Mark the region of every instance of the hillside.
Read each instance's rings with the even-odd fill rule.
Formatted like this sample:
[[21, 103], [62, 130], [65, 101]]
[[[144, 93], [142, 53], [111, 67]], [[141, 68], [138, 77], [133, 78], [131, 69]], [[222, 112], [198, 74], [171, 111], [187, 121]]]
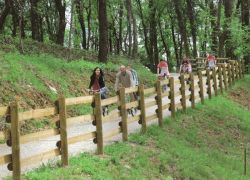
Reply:
[[[0, 50], [0, 106], [5, 106], [15, 100], [19, 101], [21, 107], [25, 109], [31, 109], [42, 108], [52, 106], [61, 93], [66, 97], [72, 97], [88, 95], [87, 89], [89, 84], [89, 79], [94, 68], [98, 66], [104, 69], [106, 85], [110, 91], [110, 95], [114, 95], [114, 88], [115, 76], [121, 64], [126, 65], [131, 62], [138, 73], [140, 78], [140, 82], [144, 83], [149, 86], [151, 86], [155, 83], [156, 77], [146, 68], [139, 63], [130, 60], [124, 57], [112, 56], [107, 64], [100, 64], [94, 59], [88, 58], [91, 56], [86, 56], [86, 52], [78, 50], [63, 48], [59, 46], [39, 43], [36, 42], [32, 43], [26, 39], [25, 44], [25, 53], [21, 54], [14, 42], [10, 42], [2, 44]], [[83, 113], [91, 110], [81, 107], [71, 113]], [[5, 126], [4, 119], [0, 119], [0, 131]], [[70, 51], [75, 53], [71, 58], [81, 58], [79, 59], [68, 59]], [[90, 57], [94, 58], [97, 56], [92, 56]]]
[[[247, 175], [243, 176], [244, 168], [243, 158], [244, 146], [249, 150], [248, 143], [250, 140], [250, 118], [249, 104], [240, 101], [242, 95], [248, 100], [250, 96], [250, 76], [248, 75], [237, 83], [230, 91], [211, 100], [206, 100], [205, 105], [198, 104], [195, 109], [190, 109], [185, 113], [179, 111], [175, 119], [167, 118], [162, 129], [155, 125], [150, 127], [146, 134], [137, 133], [130, 136], [127, 143], [120, 142], [106, 147], [104, 156], [96, 156], [88, 153], [84, 153], [76, 157], [70, 158], [70, 166], [67, 168], [60, 168], [57, 163], [51, 162], [49, 166], [44, 166], [35, 171], [27, 173], [23, 178], [26, 179], [55, 179], [59, 178], [68, 179], [72, 178], [76, 179], [80, 178], [93, 179], [118, 179], [215, 179], [250, 179], [249, 162], [247, 165]], [[246, 93], [235, 96], [234, 92], [244, 91]], [[248, 150], [247, 152], [247, 163], [250, 160]]]

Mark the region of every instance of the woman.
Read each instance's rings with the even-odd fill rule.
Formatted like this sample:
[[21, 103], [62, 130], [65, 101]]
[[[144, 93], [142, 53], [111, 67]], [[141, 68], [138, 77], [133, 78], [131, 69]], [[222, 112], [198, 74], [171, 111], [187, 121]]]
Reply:
[[169, 73], [167, 61], [166, 61], [162, 59], [161, 59], [158, 65], [157, 66], [157, 73], [159, 78], [162, 79], [166, 79], [164, 78], [169, 77]]
[[208, 65], [208, 69], [212, 69], [215, 68], [216, 64], [216, 60], [215, 56], [214, 56], [211, 54], [207, 53], [206, 56], [207, 56], [206, 63]]
[[100, 92], [102, 100], [103, 99], [105, 99], [107, 95], [107, 88], [105, 86], [104, 78], [104, 74], [102, 70], [100, 69], [102, 68], [96, 67], [93, 71], [92, 76], [91, 74], [90, 80], [89, 89], [94, 92]]
[[191, 62], [190, 64], [189, 59], [185, 58], [184, 58], [180, 67], [180, 72], [178, 73], [191, 73], [192, 71]]

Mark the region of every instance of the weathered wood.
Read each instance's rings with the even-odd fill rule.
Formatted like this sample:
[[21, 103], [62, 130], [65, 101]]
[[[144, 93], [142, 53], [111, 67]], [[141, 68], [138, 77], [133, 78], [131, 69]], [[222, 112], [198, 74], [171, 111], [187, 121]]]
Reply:
[[57, 109], [58, 108], [52, 107], [51, 108], [39, 109], [33, 110], [22, 112], [19, 113], [19, 121], [22, 121], [32, 119], [40, 118], [54, 115], [58, 114]]
[[238, 61], [238, 65], [239, 77], [241, 80], [242, 76], [242, 60], [240, 60]]
[[153, 101], [148, 102], [145, 104], [145, 108], [153, 107], [153, 106], [157, 105], [157, 103], [154, 99]]
[[174, 78], [172, 77], [169, 78], [170, 93], [170, 104], [171, 116], [174, 117], [175, 117], [175, 89]]
[[174, 84], [177, 86], [181, 85], [180, 82], [180, 80], [178, 79], [174, 79]]
[[146, 120], [147, 122], [155, 119], [158, 119], [158, 116], [155, 114], [151, 115], [150, 115], [146, 117]]
[[108, 105], [115, 104], [116, 102], [116, 105], [119, 101], [119, 97], [118, 96], [114, 96], [116, 97], [113, 97], [105, 99], [102, 100], [102, 106], [107, 106]]
[[191, 107], [194, 108], [195, 108], [195, 97], [194, 99], [195, 95], [194, 82], [194, 75], [192, 72], [190, 75], [190, 81], [191, 85], [190, 83], [191, 88], [190, 86], [191, 100]]
[[219, 86], [221, 94], [223, 93], [223, 84], [222, 71], [222, 65], [219, 65], [218, 68], [218, 74], [219, 82]]
[[199, 93], [202, 105], [203, 103], [204, 105], [204, 87], [202, 73], [201, 71], [198, 71], [199, 83], [198, 81], [199, 87]]
[[168, 109], [169, 109], [170, 105], [170, 103], [163, 105], [163, 109], [162, 107], [163, 110]]
[[[96, 93], [95, 96], [95, 114], [96, 128], [97, 138], [96, 136], [97, 140], [97, 154], [102, 155], [104, 152], [103, 135], [103, 131], [102, 116], [102, 112], [101, 97], [100, 93]], [[125, 88], [124, 91], [125, 93]]]
[[213, 87], [215, 95], [216, 97], [218, 94], [217, 81], [216, 75], [216, 71], [214, 68], [212, 71], [213, 75], [212, 73], [213, 79]]
[[32, 164], [40, 162], [56, 157], [60, 155], [60, 150], [56, 148], [52, 150], [51, 150], [38, 154], [32, 156], [27, 158], [24, 158], [21, 163], [21, 164], [23, 167], [28, 166]]
[[91, 132], [83, 134], [82, 134], [72, 137], [68, 138], [68, 144], [74, 144], [78, 142], [80, 142], [86, 140], [92, 139], [96, 137], [96, 132]]
[[186, 92], [185, 82], [184, 75], [182, 75], [184, 74], [180, 75], [180, 80], [181, 86], [180, 90], [182, 98], [181, 96], [181, 102], [183, 110], [186, 111], [186, 96], [185, 98], [186, 94], [185, 96]]
[[231, 69], [232, 85], [236, 84], [235, 83], [235, 68], [234, 63], [235, 65], [234, 61], [230, 61]]
[[204, 71], [201, 71], [202, 75], [206, 75], [206, 70], [202, 70]]
[[17, 102], [13, 102], [10, 107], [11, 117], [11, 135], [12, 149], [12, 153], [13, 177], [15, 179], [21, 179], [21, 168], [20, 151], [20, 135], [19, 118], [19, 105]]
[[227, 68], [228, 76], [228, 87], [231, 87], [232, 85], [232, 73], [231, 66], [229, 63]]
[[144, 95], [147, 95], [152, 93], [156, 93], [156, 88], [154, 87], [152, 88], [150, 88], [144, 89]]
[[225, 90], [227, 90], [228, 86], [228, 78], [227, 77], [225, 64], [223, 64], [222, 67], [223, 81]]
[[181, 92], [180, 91], [176, 91], [175, 93], [175, 97], [177, 97], [181, 95]]
[[60, 133], [58, 129], [48, 129], [50, 130], [45, 130], [38, 132], [33, 133], [21, 136], [20, 137], [20, 141], [22, 144], [33, 141], [39, 141], [37, 140], [41, 139], [57, 135]]
[[65, 101], [66, 106], [74, 105], [83, 104], [92, 103], [94, 101], [94, 97], [92, 94], [91, 96], [75, 97], [71, 98], [67, 98]]
[[59, 113], [60, 127], [60, 131], [61, 147], [60, 146], [61, 156], [62, 164], [63, 166], [67, 166], [69, 162], [68, 146], [67, 125], [67, 116], [66, 101], [64, 97], [62, 95], [59, 99]]
[[132, 123], [136, 121], [139, 121], [140, 119], [140, 115], [135, 115], [137, 116], [132, 116], [128, 118], [127, 123], [128, 121], [128, 124]]
[[160, 127], [163, 127], [163, 114], [162, 103], [163, 105], [162, 100], [162, 87], [160, 81], [158, 80], [156, 85], [157, 93], [157, 104], [158, 108], [157, 109], [158, 123]]
[[121, 133], [122, 131], [122, 129], [120, 128], [116, 128], [118, 129], [114, 129], [110, 131], [109, 132], [104, 134], [104, 138], [107, 139], [111, 138], [112, 137]]
[[212, 97], [211, 84], [211, 80], [210, 76], [211, 78], [210, 74], [210, 70], [208, 69], [206, 70], [207, 82], [207, 93], [209, 97], [210, 100]]
[[90, 122], [94, 120], [94, 115], [90, 114], [86, 114], [88, 115], [84, 115], [73, 117], [67, 118], [67, 125], [69, 126], [75, 124], [87, 122]]
[[120, 99], [121, 105], [120, 103], [121, 107], [120, 105], [122, 120], [122, 133], [123, 141], [127, 141], [128, 139], [128, 128], [127, 119], [128, 115], [127, 114], [126, 99], [125, 88], [121, 88], [119, 92]]
[[182, 103], [180, 103], [182, 102], [178, 103], [175, 105], [176, 109], [182, 109]]
[[9, 114], [9, 107], [0, 107], [0, 116], [2, 116], [8, 114]]
[[138, 92], [138, 86], [134, 86], [136, 87], [125, 88], [125, 94], [134, 93], [134, 92]]
[[[145, 98], [145, 94], [146, 88], [144, 91], [144, 86], [145, 85], [141, 84], [139, 86], [139, 95], [140, 99], [139, 104], [141, 114], [140, 116], [140, 120], [142, 127], [141, 129], [143, 133], [145, 133], [147, 128], [146, 115]], [[153, 92], [155, 92], [156, 88], [155, 87]]]
[[134, 101], [132, 102], [126, 103], [126, 108], [129, 109], [134, 108], [132, 107], [136, 108], [134, 107], [138, 107], [139, 104], [138, 101]]
[[6, 154], [8, 155], [1, 156], [0, 159], [0, 165], [8, 164], [8, 163], [12, 162], [12, 155], [10, 154]]
[[116, 121], [121, 115], [119, 111], [118, 112], [116, 108], [115, 110], [114, 110], [108, 113], [110, 114], [108, 116], [104, 116], [102, 119], [103, 123], [114, 121]]
[[161, 86], [166, 85], [170, 84], [169, 83], [169, 79], [163, 79], [165, 80], [160, 80], [161, 84]]
[[168, 91], [163, 93], [162, 94], [162, 98], [163, 98], [170, 95], [170, 92]]

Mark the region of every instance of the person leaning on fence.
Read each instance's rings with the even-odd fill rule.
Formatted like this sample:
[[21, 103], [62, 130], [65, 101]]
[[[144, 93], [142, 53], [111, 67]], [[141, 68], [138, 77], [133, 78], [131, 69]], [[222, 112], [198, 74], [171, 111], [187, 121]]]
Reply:
[[[105, 99], [107, 98], [108, 90], [106, 86], [105, 85], [104, 78], [104, 74], [101, 68], [97, 67], [93, 70], [92, 76], [91, 74], [90, 78], [90, 82], [89, 86], [90, 92], [97, 93], [95, 92], [100, 92], [101, 98], [101, 99]], [[103, 115], [108, 114], [108, 106], [105, 106], [103, 109]]]
[[215, 68], [216, 64], [216, 60], [215, 56], [214, 56], [211, 54], [207, 53], [206, 56], [206, 63], [208, 67], [208, 69], [212, 69]]
[[[119, 89], [123, 87], [126, 88], [132, 87], [133, 83], [132, 79], [132, 75], [130, 71], [128, 71], [124, 65], [121, 65], [119, 71], [116, 75], [115, 88], [115, 90], [118, 94]], [[133, 101], [134, 99], [133, 95], [131, 95], [127, 98], [129, 98], [131, 99], [127, 101]], [[129, 113], [130, 113], [134, 116], [132, 108], [131, 110], [130, 108]]]
[[188, 58], [186, 57], [184, 57], [180, 67], [180, 71], [179, 72], [180, 74], [185, 73], [183, 74], [190, 73], [192, 72], [192, 67], [190, 62]]

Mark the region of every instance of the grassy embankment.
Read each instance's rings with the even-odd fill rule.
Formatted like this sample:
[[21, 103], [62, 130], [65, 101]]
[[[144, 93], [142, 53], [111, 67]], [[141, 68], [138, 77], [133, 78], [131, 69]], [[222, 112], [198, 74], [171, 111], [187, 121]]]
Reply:
[[[198, 104], [195, 109], [188, 109], [187, 113], [178, 112], [176, 119], [166, 118], [164, 128], [161, 129], [156, 125], [149, 127], [146, 134], [137, 133], [130, 135], [129, 141], [125, 143], [121, 142], [105, 147], [105, 156], [98, 156], [86, 153], [70, 158], [70, 166], [66, 168], [59, 168], [56, 162], [49, 165], [41, 167], [35, 171], [27, 173], [23, 178], [26, 179], [56, 179], [60, 178], [67, 179], [156, 179], [237, 179], [250, 179], [250, 173], [249, 163], [248, 163], [247, 176], [243, 176], [243, 147], [250, 141], [250, 112], [245, 103], [238, 104], [229, 99], [237, 100], [232, 94], [240, 89], [245, 92], [244, 97], [249, 99], [250, 95], [250, 76], [246, 76], [243, 80], [237, 82], [234, 88], [225, 94], [206, 101], [205, 105]], [[249, 162], [250, 158], [246, 157]]]

